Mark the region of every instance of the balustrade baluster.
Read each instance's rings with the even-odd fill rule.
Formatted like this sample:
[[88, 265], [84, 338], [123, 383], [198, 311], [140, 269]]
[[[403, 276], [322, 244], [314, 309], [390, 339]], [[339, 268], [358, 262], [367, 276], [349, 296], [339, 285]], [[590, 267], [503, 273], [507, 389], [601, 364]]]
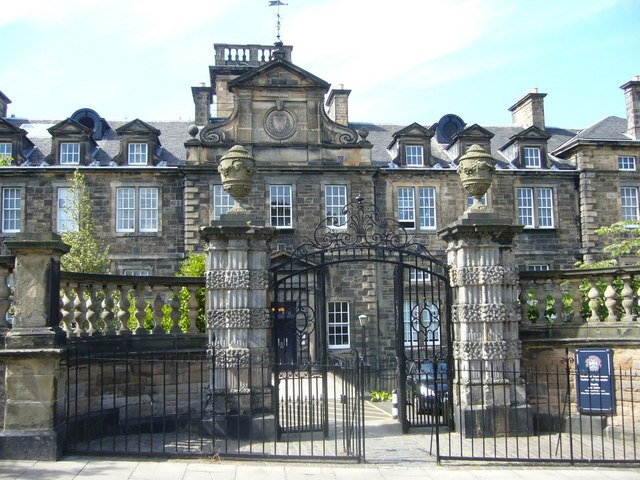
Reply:
[[551, 287], [550, 297], [552, 298], [552, 304], [551, 306], [555, 312], [555, 318], [551, 319], [554, 323], [564, 323], [566, 315], [566, 313], [564, 310], [564, 305], [562, 301], [563, 300], [564, 292], [562, 288], [558, 285], [550, 285]]
[[114, 314], [113, 310], [114, 306], [113, 294], [115, 289], [115, 285], [111, 284], [107, 284], [105, 288], [105, 296], [102, 302], [102, 306], [101, 319], [104, 324], [104, 335], [110, 335], [115, 334], [114, 318]]
[[607, 316], [606, 321], [617, 321], [617, 317], [616, 308], [618, 303], [616, 297], [617, 293], [613, 285], [613, 278], [608, 280], [608, 284], [606, 288], [604, 293], [605, 301], [605, 305], [607, 309]]
[[11, 272], [6, 268], [1, 268], [0, 271], [0, 327], [10, 327], [11, 325], [7, 320], [7, 313], [10, 307], [11, 303], [10, 301], [11, 291], [8, 284], [8, 279]]
[[171, 311], [170, 316], [172, 325], [169, 333], [178, 334], [182, 333], [179, 323], [181, 314], [180, 309], [181, 304], [179, 296], [180, 291], [181, 287], [177, 286], [173, 286], [171, 289], [172, 297], [170, 303]]
[[136, 298], [135, 305], [136, 309], [135, 316], [137, 323], [135, 334], [138, 335], [143, 335], [148, 333], [147, 329], [143, 326], [146, 318], [146, 311], [147, 303], [144, 297], [145, 291], [145, 284], [139, 283], [134, 287]]
[[97, 336], [101, 334], [98, 324], [99, 314], [99, 302], [97, 298], [97, 293], [100, 286], [96, 284], [92, 284], [89, 288], [89, 297], [86, 304], [86, 311], [87, 329], [86, 334], [90, 336]]
[[153, 286], [152, 291], [154, 295], [154, 300], [152, 306], [152, 316], [154, 323], [151, 334], [165, 334], [164, 329], [162, 324], [163, 316], [163, 309], [164, 303], [163, 296], [163, 292], [166, 291], [165, 287]]
[[530, 310], [530, 299], [529, 292], [533, 290], [534, 283], [526, 284], [522, 283], [520, 289], [519, 298], [521, 309], [521, 314], [523, 321], [529, 324], [531, 323], [535, 323], [535, 319], [531, 319], [529, 314]]
[[77, 283], [75, 287], [76, 293], [74, 305], [74, 312], [75, 334], [78, 336], [83, 336], [85, 333], [85, 326], [84, 324], [86, 320], [86, 304], [83, 291], [83, 286]]
[[199, 287], [190, 286], [188, 289], [190, 294], [188, 304], [188, 309], [189, 327], [186, 333], [198, 333], [199, 331], [196, 323], [198, 315], [198, 302], [196, 297], [196, 293]]
[[621, 293], [622, 297], [622, 301], [621, 304], [624, 310], [623, 321], [628, 322], [633, 321], [633, 291], [631, 287], [630, 277], [628, 276], [623, 277], [624, 283]]
[[75, 296], [73, 292], [73, 288], [68, 284], [63, 287], [63, 294], [61, 300], [61, 321], [63, 330], [64, 330], [69, 338], [77, 335], [73, 327], [73, 324], [75, 312]]
[[600, 294], [596, 286], [598, 278], [594, 278], [590, 279], [591, 287], [587, 295], [589, 299], [588, 303], [591, 314], [590, 318], [587, 320], [590, 322], [600, 322], [601, 320], [598, 310]]
[[583, 301], [582, 294], [580, 290], [580, 280], [570, 283], [572, 317], [572, 321], [578, 323], [582, 322], [582, 307]]
[[122, 285], [120, 289], [120, 298], [118, 304], [118, 310], [117, 317], [120, 324], [118, 331], [118, 335], [126, 335], [131, 334], [131, 330], [129, 329], [130, 311], [130, 302], [128, 296], [129, 291], [132, 287], [128, 285]]

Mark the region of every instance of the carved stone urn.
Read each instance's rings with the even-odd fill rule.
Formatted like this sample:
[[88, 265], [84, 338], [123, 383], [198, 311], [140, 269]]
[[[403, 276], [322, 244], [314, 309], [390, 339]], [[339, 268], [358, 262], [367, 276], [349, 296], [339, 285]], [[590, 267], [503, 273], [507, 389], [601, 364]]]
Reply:
[[218, 166], [218, 171], [221, 176], [223, 189], [235, 200], [236, 204], [228, 213], [233, 214], [246, 214], [247, 210], [242, 205], [243, 199], [249, 194], [252, 189], [254, 176], [256, 169], [254, 159], [244, 147], [237, 145], [231, 148], [221, 159]]
[[458, 175], [460, 176], [461, 182], [466, 191], [473, 196], [474, 200], [468, 211], [488, 211], [489, 209], [481, 203], [481, 198], [487, 191], [491, 185], [494, 172], [495, 172], [495, 162], [490, 153], [487, 153], [480, 145], [472, 145], [464, 155], [459, 159]]

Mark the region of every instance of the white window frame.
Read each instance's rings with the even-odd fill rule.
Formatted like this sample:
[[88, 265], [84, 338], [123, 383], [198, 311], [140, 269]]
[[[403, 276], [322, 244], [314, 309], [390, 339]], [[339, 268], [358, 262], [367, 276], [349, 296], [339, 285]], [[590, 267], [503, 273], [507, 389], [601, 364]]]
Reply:
[[214, 184], [213, 187], [213, 220], [220, 220], [220, 216], [226, 213], [235, 206], [235, 200], [226, 192], [221, 184]]
[[541, 160], [541, 151], [540, 147], [523, 147], [523, 164], [525, 168], [541, 168], [542, 165]]
[[291, 185], [277, 184], [279, 185], [270, 185], [269, 190], [269, 213], [271, 226], [277, 229], [286, 229], [293, 228], [293, 190]]
[[424, 270], [420, 270], [415, 268], [409, 268], [409, 283], [413, 283], [431, 282], [431, 276], [430, 272]]
[[22, 222], [22, 187], [2, 187], [2, 233], [12, 234], [21, 232]]
[[59, 146], [60, 150], [60, 165], [79, 165], [80, 161], [80, 143], [76, 142], [61, 142]]
[[636, 171], [637, 169], [636, 156], [624, 156], [620, 155], [622, 156], [618, 156], [618, 169], [621, 171]]
[[422, 145], [405, 145], [405, 166], [424, 166], [424, 150]]
[[621, 213], [623, 221], [636, 221], [640, 219], [640, 207], [638, 199], [638, 187], [627, 187], [621, 187], [620, 191]]
[[550, 187], [519, 187], [516, 193], [518, 216], [518, 221], [526, 228], [550, 229], [555, 228], [554, 197], [553, 189]]
[[530, 271], [549, 271], [551, 267], [547, 264], [530, 264], [528, 265], [527, 266], [527, 270]]
[[436, 216], [436, 187], [418, 187], [419, 207], [419, 225], [421, 230], [435, 230], [437, 225]]
[[397, 216], [400, 226], [409, 229], [415, 229], [415, 204], [414, 187], [397, 187]]
[[[430, 315], [423, 305], [418, 304], [405, 300], [403, 304], [404, 346], [419, 346], [420, 340], [420, 334], [423, 330], [421, 325], [418, 325], [418, 328], [413, 328], [413, 324], [420, 321], [412, 316], [412, 311], [421, 311], [423, 315]], [[431, 328], [434, 324], [432, 321], [427, 332], [426, 346], [436, 346], [440, 345], [441, 339], [440, 331], [443, 319], [439, 319], [435, 328]], [[431, 303], [427, 308], [432, 312], [437, 312], [437, 306]], [[429, 324], [428, 319], [425, 319], [425, 325]]]
[[0, 142], [0, 159], [7, 158], [12, 158], [12, 143], [8, 142]]
[[[347, 349], [351, 347], [350, 316], [350, 304], [346, 301], [332, 301], [327, 303], [327, 345], [329, 349]], [[339, 338], [341, 342], [336, 342]], [[344, 341], [346, 338], [346, 344]]]
[[150, 276], [150, 272], [148, 269], [134, 268], [126, 268], [122, 270], [122, 275], [129, 276]]
[[148, 165], [148, 144], [146, 143], [132, 142], [128, 144], [128, 157], [127, 155], [129, 165]]
[[116, 233], [157, 233], [159, 230], [159, 187], [131, 186], [122, 186], [116, 188]]
[[[347, 185], [329, 184], [331, 185], [325, 185], [325, 217], [327, 220], [327, 226], [331, 228], [346, 228], [347, 220], [346, 212], [344, 210], [347, 200]], [[330, 219], [335, 219], [332, 221], [328, 220]]]
[[72, 213], [69, 209], [73, 208], [68, 204], [71, 200], [73, 192], [72, 188], [68, 187], [59, 187], [57, 190], [57, 196], [56, 203], [57, 207], [56, 226], [56, 230], [58, 233], [69, 232], [77, 232], [79, 229], [77, 219], [73, 218]]

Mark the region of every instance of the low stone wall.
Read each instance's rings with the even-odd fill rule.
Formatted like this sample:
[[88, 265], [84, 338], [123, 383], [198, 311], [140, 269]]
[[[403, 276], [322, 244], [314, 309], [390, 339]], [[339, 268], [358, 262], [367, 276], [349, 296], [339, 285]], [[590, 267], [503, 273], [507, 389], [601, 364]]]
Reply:
[[[567, 422], [571, 419], [579, 428], [583, 428], [579, 422], [587, 420], [589, 433], [596, 433], [593, 422], [602, 422], [602, 431], [613, 431], [619, 433], [631, 434], [640, 432], [640, 344], [625, 342], [591, 343], [574, 339], [566, 342], [526, 342], [523, 347], [522, 371], [526, 381], [527, 401], [535, 409], [539, 429], [552, 431], [567, 430]], [[575, 348], [605, 347], [613, 349], [613, 365], [615, 388], [616, 409], [614, 415], [595, 415], [579, 414], [577, 399]], [[570, 371], [567, 376], [567, 365]]]

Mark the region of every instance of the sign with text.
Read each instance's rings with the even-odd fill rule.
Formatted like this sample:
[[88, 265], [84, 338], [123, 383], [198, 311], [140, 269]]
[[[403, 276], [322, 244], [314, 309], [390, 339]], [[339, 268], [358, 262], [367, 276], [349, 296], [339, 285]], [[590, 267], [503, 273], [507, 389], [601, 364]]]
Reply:
[[613, 352], [611, 348], [584, 348], [575, 350], [576, 377], [578, 409], [581, 413], [590, 414], [604, 414], [615, 413], [615, 389], [613, 373], [613, 364], [612, 360]]

